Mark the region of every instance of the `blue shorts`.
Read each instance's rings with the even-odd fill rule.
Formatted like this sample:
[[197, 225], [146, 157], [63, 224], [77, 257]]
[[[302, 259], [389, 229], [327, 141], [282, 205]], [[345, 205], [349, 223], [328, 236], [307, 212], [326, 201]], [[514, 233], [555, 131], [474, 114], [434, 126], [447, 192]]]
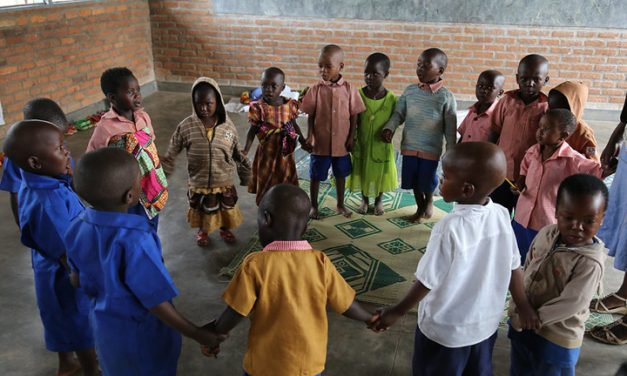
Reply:
[[426, 193], [433, 193], [438, 185], [438, 179], [436, 173], [439, 161], [428, 160], [413, 156], [403, 156], [402, 165], [402, 180], [401, 189], [417, 189], [421, 192]]
[[524, 264], [527, 254], [530, 248], [532, 242], [538, 233], [539, 232], [532, 229], [526, 228], [517, 222], [512, 220], [512, 225], [521, 257], [521, 263]]
[[350, 175], [352, 170], [352, 166], [350, 156], [348, 155], [341, 157], [322, 156], [316, 155], [310, 155], [310, 179], [316, 181], [325, 181], [328, 177], [329, 168], [332, 168], [334, 177], [339, 178], [344, 178]]
[[485, 340], [473, 345], [456, 348], [449, 348], [431, 340], [424, 335], [417, 326], [415, 336], [415, 340], [413, 360], [413, 376], [432, 376], [447, 375], [462, 376], [475, 376], [492, 375], [492, 355], [497, 336], [497, 332]]
[[525, 330], [521, 332], [517, 332], [510, 327], [508, 333], [508, 337], [511, 342], [511, 350], [510, 376], [542, 375], [551, 376], [575, 376], [575, 367], [580, 353], [580, 348], [569, 349], [561, 347], [539, 336], [534, 332], [529, 330]]

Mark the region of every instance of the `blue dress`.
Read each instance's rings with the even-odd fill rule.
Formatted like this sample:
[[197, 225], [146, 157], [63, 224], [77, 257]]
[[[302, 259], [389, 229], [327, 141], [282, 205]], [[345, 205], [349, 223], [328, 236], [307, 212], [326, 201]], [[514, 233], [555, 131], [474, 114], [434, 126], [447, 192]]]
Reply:
[[83, 211], [84, 207], [70, 187], [68, 179], [55, 178], [21, 171], [21, 187], [18, 194], [19, 208], [19, 217], [22, 243], [31, 248], [32, 267], [34, 271], [36, 298], [44, 328], [46, 346], [48, 350], [56, 352], [69, 352], [89, 349], [95, 347], [89, 320], [89, 300], [83, 292], [72, 287], [68, 272], [61, 262], [61, 258], [67, 254], [64, 236], [71, 220]]
[[79, 275], [81, 287], [92, 300], [91, 315], [100, 365], [105, 375], [119, 376], [130, 375], [175, 375], [181, 348], [181, 335], [163, 323], [148, 310], [174, 298], [178, 292], [163, 262], [160, 242], [156, 232], [149, 222], [140, 216], [124, 213], [99, 211], [89, 208], [71, 223], [66, 236], [68, 247], [68, 261], [72, 269]]
[[609, 251], [608, 255], [614, 257], [614, 267], [619, 270], [627, 272], [627, 142], [623, 142], [621, 149], [616, 173], [609, 192], [609, 203], [602, 226], [598, 232], [597, 236], [602, 239]]

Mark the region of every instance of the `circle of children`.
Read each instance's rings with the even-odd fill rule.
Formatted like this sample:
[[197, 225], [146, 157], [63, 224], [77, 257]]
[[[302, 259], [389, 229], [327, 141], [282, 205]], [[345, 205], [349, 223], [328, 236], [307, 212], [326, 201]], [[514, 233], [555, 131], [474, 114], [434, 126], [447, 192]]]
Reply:
[[[94, 131], [85, 154], [75, 167], [63, 140], [64, 114], [54, 102], [44, 99], [31, 100], [25, 109], [25, 119], [11, 127], [4, 144], [7, 160], [3, 175], [3, 189], [13, 192], [12, 202], [23, 244], [31, 248], [36, 292], [48, 350], [59, 353], [58, 375], [69, 375], [81, 368], [85, 375], [175, 375], [181, 347], [181, 334], [197, 341], [206, 356], [215, 356], [230, 330], [250, 314], [251, 324], [243, 368], [248, 375], [318, 375], [324, 370], [327, 344], [327, 306], [347, 317], [365, 322], [373, 331], [383, 332], [419, 303], [413, 362], [413, 375], [492, 375], [491, 357], [508, 290], [513, 298], [510, 308], [511, 375], [574, 375], [590, 304], [603, 276], [605, 244], [596, 236], [609, 201], [592, 131], [581, 119], [588, 88], [578, 82], [563, 82], [545, 95], [541, 90], [549, 80], [547, 59], [531, 54], [521, 59], [516, 76], [519, 89], [503, 93], [504, 75], [494, 69], [481, 72], [476, 85], [477, 100], [457, 130], [455, 98], [441, 79], [447, 67], [447, 54], [436, 48], [427, 49], [418, 57], [416, 72], [419, 82], [408, 86], [399, 98], [384, 87], [391, 61], [382, 52], [369, 55], [364, 66], [365, 87], [357, 89], [342, 78], [343, 52], [338, 45], [323, 47], [318, 62], [321, 80], [309, 88], [301, 102], [280, 96], [286, 78], [278, 67], [262, 72], [262, 99], [251, 104], [245, 149], [239, 150], [237, 130], [227, 115], [218, 83], [209, 78], [200, 78], [192, 85], [192, 113], [174, 130], [166, 155], [159, 157], [149, 115], [143, 111], [139, 83], [128, 68], [110, 68], [101, 76], [101, 87], [111, 106]], [[392, 136], [402, 123], [402, 188], [413, 190], [418, 210], [407, 219], [416, 222], [433, 214], [433, 193], [439, 182], [442, 198], [457, 205], [433, 228], [426, 252], [418, 264], [413, 286], [398, 304], [371, 313], [355, 300], [355, 293], [324, 254], [301, 239], [309, 219], [318, 219], [318, 189], [332, 168], [337, 190], [337, 211], [348, 218], [351, 214], [344, 204], [344, 189], [363, 193], [360, 214], [371, 212], [383, 215], [382, 193], [398, 189]], [[231, 230], [243, 223], [234, 182], [236, 173], [250, 168], [247, 157], [256, 135], [258, 142], [247, 190], [257, 195], [259, 237], [264, 249], [248, 256], [222, 296], [227, 307], [218, 319], [200, 327], [187, 320], [171, 303], [178, 292], [164, 264], [156, 227], [168, 195], [166, 176], [174, 170], [176, 155], [186, 150], [189, 176], [189, 209], [187, 219], [201, 247], [210, 244], [209, 234], [215, 231], [228, 243], [236, 240]], [[293, 153], [297, 143], [310, 154], [311, 199], [299, 188]], [[299, 111], [309, 114], [307, 136], [303, 135], [296, 122]], [[443, 172], [439, 180], [435, 173], [441, 159]]]

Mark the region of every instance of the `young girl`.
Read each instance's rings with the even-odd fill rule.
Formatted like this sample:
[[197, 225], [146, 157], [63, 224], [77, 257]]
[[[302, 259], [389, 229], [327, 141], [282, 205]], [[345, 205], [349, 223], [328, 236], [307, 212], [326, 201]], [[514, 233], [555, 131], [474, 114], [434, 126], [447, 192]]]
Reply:
[[256, 194], [256, 203], [259, 204], [264, 194], [273, 186], [279, 184], [289, 184], [298, 185], [298, 178], [293, 153], [297, 137], [300, 141], [305, 141], [296, 122], [298, 115], [299, 104], [296, 100], [282, 98], [280, 94], [285, 88], [283, 71], [274, 67], [265, 70], [262, 76], [262, 98], [250, 104], [250, 108], [248, 117], [250, 125], [243, 154], [247, 156], [256, 134], [259, 140], [259, 145], [254, 156], [253, 169], [253, 175], [248, 188], [248, 192]]
[[374, 215], [382, 215], [384, 211], [381, 200], [383, 192], [394, 191], [398, 185], [393, 146], [389, 143], [384, 142], [381, 137], [381, 132], [384, 126], [394, 111], [397, 99], [395, 95], [383, 86], [384, 80], [389, 75], [390, 59], [382, 53], [373, 53], [366, 59], [364, 74], [366, 86], [358, 90], [366, 107], [366, 111], [359, 114], [359, 125], [357, 129], [357, 140], [352, 155], [353, 170], [347, 184], [350, 192], [361, 191], [363, 199], [362, 204], [357, 211], [361, 214], [367, 214], [369, 205], [369, 197], [375, 196], [374, 207]]
[[228, 243], [234, 242], [235, 238], [230, 229], [240, 226], [243, 220], [239, 207], [236, 205], [238, 197], [233, 181], [236, 170], [236, 161], [241, 161], [242, 157], [238, 148], [238, 136], [235, 126], [226, 115], [223, 99], [218, 85], [212, 78], [200, 77], [192, 86], [193, 113], [179, 124], [171, 138], [167, 153], [162, 161], [167, 174], [172, 174], [174, 167], [174, 159], [184, 148], [187, 152], [188, 162], [189, 186], [188, 196], [190, 208], [186, 219], [192, 228], [199, 228], [196, 238], [198, 246], [207, 246], [209, 242], [208, 234], [219, 228], [221, 238]]

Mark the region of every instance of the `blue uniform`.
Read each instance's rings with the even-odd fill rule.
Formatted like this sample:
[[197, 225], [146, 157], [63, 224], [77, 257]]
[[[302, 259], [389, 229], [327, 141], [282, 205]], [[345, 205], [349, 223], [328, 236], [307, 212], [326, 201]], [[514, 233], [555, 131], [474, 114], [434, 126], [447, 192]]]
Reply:
[[89, 320], [89, 300], [83, 292], [72, 287], [69, 278], [69, 274], [60, 260], [67, 255], [64, 236], [71, 220], [80, 214], [85, 209], [69, 185], [68, 180], [39, 175], [21, 171], [22, 184], [18, 194], [19, 208], [19, 217], [22, 243], [31, 248], [32, 266], [34, 271], [37, 302], [44, 327], [46, 346], [48, 350], [56, 352], [69, 352], [89, 349], [95, 347]]
[[67, 233], [68, 261], [72, 269], [78, 273], [81, 286], [93, 301], [91, 314], [100, 365], [105, 375], [123, 376], [128, 375], [175, 375], [181, 348], [181, 335], [163, 323], [148, 310], [174, 298], [178, 292], [163, 262], [160, 241], [155, 230], [145, 218], [133, 214], [100, 211], [89, 208], [73, 221]]
[[[5, 156], [3, 163], [3, 168], [2, 177], [0, 183], [0, 190], [13, 193], [17, 193], [19, 190], [22, 182], [21, 169], [14, 164], [9, 158]], [[72, 179], [70, 175], [66, 175], [61, 178], [66, 179], [71, 185]], [[74, 162], [70, 156], [70, 162], [73, 169], [74, 167]]]

